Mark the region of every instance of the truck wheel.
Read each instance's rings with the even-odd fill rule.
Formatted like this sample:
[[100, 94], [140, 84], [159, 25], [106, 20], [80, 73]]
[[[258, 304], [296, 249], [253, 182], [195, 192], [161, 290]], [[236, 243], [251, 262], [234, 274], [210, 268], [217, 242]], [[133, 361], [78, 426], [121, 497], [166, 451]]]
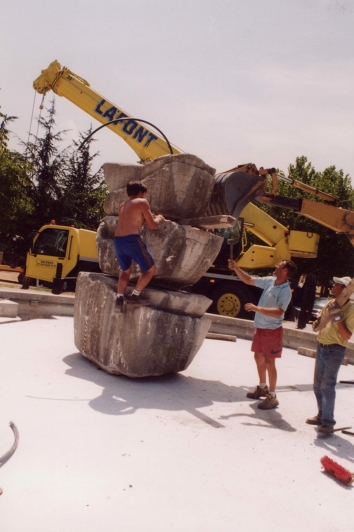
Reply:
[[52, 285], [52, 294], [56, 295], [60, 295], [62, 293], [63, 289], [63, 281], [60, 279], [55, 279], [54, 277]]
[[253, 319], [255, 313], [249, 313], [244, 309], [244, 305], [248, 302], [254, 302], [254, 297], [247, 289], [242, 286], [235, 286], [237, 283], [226, 283], [216, 287], [212, 294], [213, 303], [210, 311], [220, 315], [245, 319]]

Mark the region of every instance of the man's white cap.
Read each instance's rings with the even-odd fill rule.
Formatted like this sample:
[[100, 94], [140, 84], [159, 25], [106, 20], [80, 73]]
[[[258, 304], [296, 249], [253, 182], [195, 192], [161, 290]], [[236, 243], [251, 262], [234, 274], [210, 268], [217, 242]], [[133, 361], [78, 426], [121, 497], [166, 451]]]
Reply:
[[[336, 283], [341, 284], [347, 286], [351, 280], [351, 278], [347, 276], [341, 278], [333, 277], [333, 281]], [[353, 303], [354, 301], [354, 293], [352, 293], [349, 298]]]
[[333, 281], [336, 283], [345, 285], [346, 286], [348, 285], [351, 280], [351, 278], [347, 276], [348, 277], [337, 278], [339, 277], [333, 277]]

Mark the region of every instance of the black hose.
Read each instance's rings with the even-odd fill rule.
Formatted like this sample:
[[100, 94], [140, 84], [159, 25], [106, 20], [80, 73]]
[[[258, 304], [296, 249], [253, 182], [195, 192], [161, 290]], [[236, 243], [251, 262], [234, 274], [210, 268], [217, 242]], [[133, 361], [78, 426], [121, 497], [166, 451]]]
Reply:
[[157, 130], [162, 136], [166, 142], [170, 151], [171, 154], [173, 154], [173, 150], [169, 141], [162, 131], [153, 124], [145, 120], [136, 118], [128, 117], [124, 117], [126, 118], [119, 118], [108, 122], [98, 127], [85, 138], [77, 150], [81, 150], [85, 143], [97, 132], [101, 129], [109, 125], [117, 124], [118, 123], [122, 121], [132, 120], [145, 123], [151, 126]]

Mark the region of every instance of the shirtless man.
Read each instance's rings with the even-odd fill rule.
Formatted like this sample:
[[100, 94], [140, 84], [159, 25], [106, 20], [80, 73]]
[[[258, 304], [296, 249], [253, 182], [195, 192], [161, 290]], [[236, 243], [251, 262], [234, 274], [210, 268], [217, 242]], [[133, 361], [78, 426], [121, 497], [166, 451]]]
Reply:
[[138, 304], [143, 304], [140, 295], [141, 291], [148, 285], [156, 271], [156, 267], [153, 259], [146, 245], [140, 237], [140, 228], [146, 223], [149, 229], [155, 229], [165, 218], [161, 215], [156, 215], [152, 214], [149, 203], [144, 197], [148, 189], [139, 181], [132, 181], [127, 184], [127, 194], [130, 198], [120, 205], [118, 213], [118, 225], [115, 232], [114, 245], [116, 256], [122, 271], [118, 280], [117, 291], [117, 310], [123, 311], [125, 299], [124, 296], [132, 270], [132, 260], [138, 264], [142, 272], [143, 272], [139, 278], [136, 286], [129, 299]]

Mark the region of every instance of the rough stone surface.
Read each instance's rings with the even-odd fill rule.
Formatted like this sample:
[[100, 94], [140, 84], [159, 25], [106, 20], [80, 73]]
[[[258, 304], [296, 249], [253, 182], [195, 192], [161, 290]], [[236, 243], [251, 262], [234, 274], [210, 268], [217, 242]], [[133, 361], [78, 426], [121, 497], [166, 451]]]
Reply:
[[183, 315], [183, 312], [191, 313], [191, 307], [198, 308], [201, 315], [210, 301], [203, 296], [170, 293], [163, 291], [160, 295], [151, 289], [144, 290], [144, 297], [149, 298], [156, 307], [142, 307], [127, 310], [123, 313], [115, 312], [116, 287], [115, 280], [100, 274], [84, 273], [79, 274], [76, 291], [74, 317], [75, 344], [81, 354], [109, 373], [136, 377], [159, 376], [167, 373], [183, 371], [189, 366], [202, 344], [212, 321]]
[[154, 173], [167, 164], [176, 161], [194, 166], [209, 173], [214, 176], [216, 171], [195, 155], [187, 154], [180, 154], [178, 155], [169, 155], [163, 156], [145, 165], [133, 164], [105, 163], [102, 167], [104, 172], [104, 176], [109, 192], [125, 187], [128, 182], [132, 180], [141, 180]]
[[[97, 230], [96, 243], [100, 269], [106, 274], [119, 277], [121, 270], [115, 254], [113, 241], [115, 230], [117, 226], [117, 216], [106, 216], [101, 222]], [[132, 264], [132, 271], [131, 280], [136, 280], [141, 273], [139, 266], [134, 261]]]
[[102, 165], [105, 181], [109, 192], [125, 187], [129, 181], [138, 180], [138, 181], [142, 179], [142, 165], [124, 164], [110, 163], [106, 163]]
[[158, 158], [148, 164], [142, 166], [142, 177], [143, 179], [149, 175], [153, 174], [167, 164], [177, 161], [206, 171], [214, 176], [216, 172], [216, 170], [208, 165], [201, 159], [195, 155], [183, 153], [184, 154], [172, 155], [166, 155]]
[[18, 309], [18, 303], [16, 303], [12, 301], [4, 300], [0, 300], [0, 317], [17, 317]]
[[[176, 220], [184, 218], [196, 218], [204, 215], [208, 207], [215, 183], [214, 175], [215, 171], [198, 158], [188, 154], [180, 154], [160, 157], [147, 165], [141, 167], [139, 179], [139, 167], [125, 165], [118, 165], [114, 170], [110, 164], [110, 173], [109, 182], [110, 191], [104, 203], [104, 209], [107, 215], [117, 215], [119, 205], [127, 199], [126, 190], [127, 176], [134, 175], [134, 179], [141, 180], [148, 190], [146, 197], [150, 203], [152, 212], [164, 215], [167, 219]], [[118, 172], [120, 166], [122, 166], [122, 173]]]
[[[200, 279], [213, 263], [221, 248], [223, 239], [204, 230], [188, 226], [181, 226], [174, 222], [166, 220], [153, 230], [148, 229], [146, 225], [142, 231], [142, 238], [146, 243], [156, 264], [157, 270], [155, 275], [150, 284], [154, 286], [166, 286], [180, 288], [192, 285]], [[96, 240], [100, 267], [104, 273], [119, 277], [120, 269], [115, 256], [113, 239], [118, 217], [105, 217], [99, 227]], [[141, 271], [134, 263], [132, 278], [133, 282]]]

